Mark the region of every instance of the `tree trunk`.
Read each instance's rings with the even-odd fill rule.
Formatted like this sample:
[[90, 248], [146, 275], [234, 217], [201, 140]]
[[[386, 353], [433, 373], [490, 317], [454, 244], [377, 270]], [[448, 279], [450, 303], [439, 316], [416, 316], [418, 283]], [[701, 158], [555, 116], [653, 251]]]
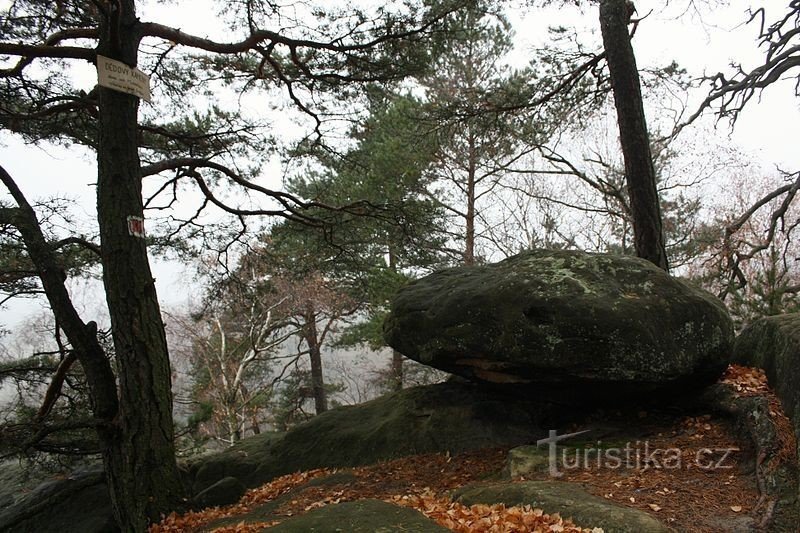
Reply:
[[391, 376], [391, 387], [393, 391], [402, 391], [404, 384], [404, 356], [396, 350], [392, 349]]
[[47, 298], [59, 328], [64, 331], [78, 360], [83, 368], [89, 386], [92, 412], [96, 420], [99, 439], [103, 445], [105, 461], [108, 466], [107, 451], [119, 440], [116, 422], [119, 410], [115, 377], [107, 356], [97, 339], [97, 326], [95, 322], [84, 323], [75, 309], [65, 284], [66, 275], [53, 254], [53, 249], [46, 241], [34, 210], [9, 174], [0, 165], [0, 180], [7, 188], [19, 207], [15, 209], [0, 208], [0, 223], [13, 225], [20, 232], [28, 254], [37, 271]]
[[628, 31], [628, 25], [632, 11], [632, 3], [625, 0], [603, 0], [600, 4], [600, 22], [603, 41], [611, 78], [618, 120], [634, 233], [634, 244], [637, 255], [668, 271], [668, 263], [664, 240], [655, 171], [653, 164], [637, 66]]
[[464, 265], [475, 265], [475, 245], [476, 189], [477, 158], [475, 136], [470, 129], [468, 140], [468, 155], [467, 184], [466, 227]]
[[261, 434], [260, 424], [258, 418], [257, 411], [254, 410], [254, 412], [251, 418], [252, 430], [254, 435], [258, 435]]
[[[99, 131], [97, 204], [102, 250], [103, 278], [112, 327], [119, 383], [119, 414], [120, 438], [107, 453], [106, 468], [115, 515], [123, 531], [145, 531], [149, 522], [160, 519], [161, 515], [176, 508], [184, 495], [175, 458], [173, 435], [171, 375], [165, 333], [144, 239], [129, 232], [129, 217], [143, 217], [140, 168], [138, 152], [138, 98], [105, 88], [99, 88]], [[139, 40], [134, 0], [122, 0], [108, 6], [110, 16], [102, 21], [98, 53], [132, 66], [136, 65]]]
[[310, 312], [306, 317], [306, 341], [308, 345], [311, 370], [312, 392], [314, 398], [316, 415], [327, 411], [327, 400], [324, 382], [321, 353], [321, 348], [318, 336], [316, 324], [316, 313]]
[[[391, 390], [395, 391], [399, 391], [403, 389], [404, 381], [404, 364], [403, 355], [396, 350], [392, 349], [391, 374], [390, 373], [391, 386]], [[390, 245], [388, 250], [389, 268], [393, 273], [398, 273], [397, 259], [394, 247]]]

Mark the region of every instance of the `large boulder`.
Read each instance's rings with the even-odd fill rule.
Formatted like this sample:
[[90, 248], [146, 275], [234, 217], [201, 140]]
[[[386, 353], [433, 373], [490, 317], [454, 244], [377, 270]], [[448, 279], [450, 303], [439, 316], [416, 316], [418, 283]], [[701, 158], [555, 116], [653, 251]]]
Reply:
[[470, 379], [494, 383], [513, 383], [572, 390], [595, 387], [611, 392], [669, 390], [712, 383], [728, 365], [733, 339], [733, 324], [723, 304], [711, 294], [680, 279], [674, 278], [645, 260], [632, 257], [568, 251], [528, 251], [496, 264], [455, 268], [439, 271], [407, 285], [396, 297], [383, 329], [388, 344], [414, 360]]

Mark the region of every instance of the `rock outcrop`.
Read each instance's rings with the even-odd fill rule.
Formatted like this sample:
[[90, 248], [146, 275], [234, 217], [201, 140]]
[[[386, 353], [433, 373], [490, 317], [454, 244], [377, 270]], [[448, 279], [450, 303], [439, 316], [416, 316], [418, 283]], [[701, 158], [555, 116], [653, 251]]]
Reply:
[[482, 382], [580, 390], [581, 386], [613, 393], [691, 388], [713, 382], [727, 366], [733, 341], [733, 324], [723, 304], [708, 292], [671, 276], [646, 261], [632, 257], [568, 251], [529, 251], [492, 265], [451, 268], [430, 275], [407, 285], [396, 297], [384, 326], [385, 341], [403, 354], [426, 365]]
[[734, 350], [734, 361], [741, 364], [764, 369], [770, 384], [780, 399], [785, 412], [792, 419], [796, 435], [800, 440], [800, 313], [760, 318], [744, 329], [736, 339]]
[[321, 467], [343, 467], [364, 465], [408, 455], [449, 451], [453, 453], [489, 447], [523, 444], [545, 436], [555, 407], [542, 405], [474, 384], [448, 382], [434, 385], [406, 389], [363, 404], [336, 408], [315, 417], [284, 434], [264, 434], [246, 439], [224, 452], [199, 459], [189, 466], [189, 478], [194, 493], [198, 493], [224, 477], [234, 476], [250, 488], [284, 474]]
[[77, 471], [62, 478], [47, 480], [18, 498], [11, 504], [0, 510], [0, 531], [12, 533], [38, 532], [69, 533], [111, 533], [119, 530], [112, 514], [111, 503], [102, 469], [86, 469]]
[[[345, 467], [365, 465], [413, 454], [444, 452], [454, 453], [489, 447], [512, 446], [534, 441], [546, 435], [555, 407], [546, 406], [471, 383], [446, 382], [434, 385], [406, 389], [363, 404], [332, 409], [282, 434], [263, 434], [246, 439], [223, 452], [198, 458], [186, 466], [186, 483], [196, 504], [218, 504], [231, 502], [230, 492], [240, 493], [243, 487], [256, 487], [281, 475], [323, 467]], [[113, 523], [107, 489], [100, 470], [70, 478], [51, 481], [0, 511], [0, 531], [74, 532], [87, 533], [112, 531]]]

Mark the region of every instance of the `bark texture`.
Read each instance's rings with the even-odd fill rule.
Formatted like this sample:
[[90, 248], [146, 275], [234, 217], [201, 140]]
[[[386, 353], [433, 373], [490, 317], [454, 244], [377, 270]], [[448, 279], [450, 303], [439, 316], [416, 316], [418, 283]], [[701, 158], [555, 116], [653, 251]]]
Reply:
[[306, 341], [308, 345], [308, 350], [311, 372], [311, 382], [316, 414], [320, 414], [328, 410], [327, 396], [325, 388], [322, 362], [321, 347], [321, 342], [319, 338], [317, 324], [317, 318], [316, 314], [313, 310], [309, 310], [305, 318], [306, 326]]
[[637, 255], [668, 271], [669, 267], [665, 246], [655, 172], [643, 104], [639, 75], [628, 29], [632, 6], [631, 2], [624, 0], [603, 0], [600, 4], [600, 24], [606, 56], [611, 78], [617, 115], [634, 231], [634, 244]]
[[[178, 506], [183, 493], [175, 457], [172, 415], [171, 374], [165, 334], [154, 283], [149, 265], [145, 240], [129, 233], [128, 216], [143, 217], [140, 162], [138, 154], [137, 127], [138, 99], [130, 95], [99, 87], [99, 132], [97, 206], [102, 248], [103, 279], [112, 326], [119, 380], [119, 438], [106, 453], [106, 468], [115, 515], [124, 531], [144, 531], [149, 521], [158, 520], [162, 514]], [[136, 65], [140, 34], [133, 0], [122, 0], [102, 21], [98, 53], [132, 66]]]

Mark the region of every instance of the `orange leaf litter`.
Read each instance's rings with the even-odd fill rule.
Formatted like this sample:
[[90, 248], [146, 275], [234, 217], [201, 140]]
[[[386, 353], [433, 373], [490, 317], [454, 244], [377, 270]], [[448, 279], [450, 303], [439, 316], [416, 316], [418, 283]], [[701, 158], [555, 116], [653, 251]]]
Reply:
[[[297, 495], [276, 510], [276, 519], [268, 522], [242, 522], [212, 529], [216, 533], [246, 533], [260, 531], [276, 524], [288, 517], [330, 504], [367, 498], [376, 498], [398, 505], [415, 509], [449, 530], [462, 533], [561, 532], [603, 533], [601, 528], [588, 529], [579, 527], [569, 520], [530, 506], [478, 505], [466, 506], [452, 500], [444, 494], [449, 490], [478, 481], [502, 469], [507, 449], [492, 449], [469, 452], [452, 457], [448, 454], [430, 454], [393, 460], [369, 466], [347, 469], [355, 478], [333, 486], [300, 487], [310, 481], [337, 473], [335, 469], [319, 469], [282, 476], [263, 486], [248, 491], [237, 504], [178, 514], [172, 513], [161, 522], [150, 527], [149, 533], [194, 532], [219, 519], [242, 515], [295, 489]], [[695, 469], [668, 471], [646, 468], [622, 473], [613, 470], [568, 472], [562, 480], [580, 481], [588, 491], [619, 503], [648, 511], [674, 527], [690, 525], [696, 516], [723, 508], [736, 513], [749, 510], [747, 504], [757, 499], [757, 492], [751, 481], [740, 475], [729, 475], [721, 482]], [[736, 445], [735, 437], [721, 424], [709, 415], [682, 418], [675, 427], [665, 428], [662, 445], [685, 446]], [[742, 396], [763, 395], [770, 400], [771, 412], [781, 430], [788, 422], [770, 388], [762, 371], [745, 367], [731, 366], [721, 380]], [[703, 497], [699, 497], [696, 483], [705, 478]], [[787, 450], [793, 449], [793, 442], [786, 441]]]

